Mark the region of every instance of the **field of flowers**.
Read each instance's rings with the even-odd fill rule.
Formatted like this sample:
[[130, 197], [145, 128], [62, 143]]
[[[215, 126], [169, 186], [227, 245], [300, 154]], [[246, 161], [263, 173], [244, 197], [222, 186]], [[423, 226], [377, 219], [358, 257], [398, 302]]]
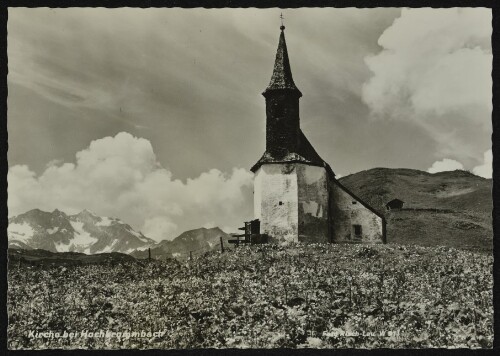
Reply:
[[285, 247], [276, 245], [245, 246], [199, 256], [190, 261], [136, 261], [77, 266], [32, 266], [25, 264], [9, 266], [8, 307], [9, 318], [8, 343], [10, 349], [84, 348], [88, 349], [157, 348], [272, 348], [279, 347], [302, 348], [417, 348], [436, 347], [491, 348], [493, 341], [492, 271], [493, 259], [491, 255], [440, 247], [428, 248], [415, 246], [309, 245], [297, 244]]

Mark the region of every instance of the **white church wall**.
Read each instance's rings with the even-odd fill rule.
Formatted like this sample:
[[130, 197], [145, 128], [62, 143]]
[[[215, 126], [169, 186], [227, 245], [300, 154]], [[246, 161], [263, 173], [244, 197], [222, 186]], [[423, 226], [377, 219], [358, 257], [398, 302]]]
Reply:
[[333, 236], [334, 242], [350, 242], [375, 243], [384, 243], [383, 233], [384, 234], [383, 219], [365, 206], [345, 190], [335, 181], [331, 179], [330, 186], [331, 205], [333, 221]]
[[320, 167], [301, 164], [296, 164], [298, 187], [298, 227], [299, 241], [308, 242], [329, 242], [328, 219], [328, 180], [327, 173], [324, 167]]
[[261, 232], [271, 236], [271, 241], [280, 242], [296, 242], [298, 235], [298, 195], [297, 170], [295, 164], [267, 164], [261, 166], [255, 175], [254, 184], [254, 217], [261, 220]]

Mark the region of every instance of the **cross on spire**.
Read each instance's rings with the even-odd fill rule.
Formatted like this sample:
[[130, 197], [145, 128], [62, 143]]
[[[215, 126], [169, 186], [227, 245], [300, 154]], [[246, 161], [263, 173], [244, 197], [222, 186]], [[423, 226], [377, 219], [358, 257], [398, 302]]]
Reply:
[[280, 14], [281, 24], [280, 28], [282, 31], [286, 28], [285, 27], [283, 24], [284, 17], [283, 17], [282, 13]]

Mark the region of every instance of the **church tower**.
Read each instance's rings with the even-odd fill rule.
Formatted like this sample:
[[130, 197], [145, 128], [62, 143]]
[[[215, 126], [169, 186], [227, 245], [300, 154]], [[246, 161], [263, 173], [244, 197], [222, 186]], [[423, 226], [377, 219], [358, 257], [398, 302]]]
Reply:
[[297, 151], [300, 131], [299, 104], [299, 100], [302, 94], [293, 81], [288, 55], [284, 31], [285, 27], [282, 25], [273, 73], [269, 85], [263, 93], [266, 101], [266, 151], [271, 155], [278, 158], [284, 158], [287, 154]]
[[261, 232], [269, 234], [274, 241], [302, 241], [311, 240], [329, 242], [328, 193], [328, 174], [334, 175], [330, 168], [316, 152], [300, 129], [299, 101], [302, 96], [293, 79], [284, 32], [285, 28], [282, 23], [271, 81], [263, 93], [266, 103], [266, 150], [263, 156], [251, 169], [255, 174], [254, 189], [254, 209], [255, 217], [261, 220]]
[[333, 170], [317, 153], [300, 128], [300, 118], [299, 101], [302, 96], [293, 79], [284, 33], [285, 27], [281, 24], [279, 41], [271, 81], [263, 93], [266, 104], [266, 149], [263, 155], [251, 169], [254, 174], [254, 217], [260, 220], [261, 233], [269, 235], [272, 242], [352, 242], [379, 243], [385, 241], [385, 218], [375, 211], [336, 180]]

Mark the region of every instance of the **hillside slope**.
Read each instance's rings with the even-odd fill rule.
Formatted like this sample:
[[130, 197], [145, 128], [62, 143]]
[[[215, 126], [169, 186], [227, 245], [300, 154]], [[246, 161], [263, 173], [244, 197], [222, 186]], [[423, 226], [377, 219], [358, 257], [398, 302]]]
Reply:
[[[226, 249], [226, 253], [212, 252], [182, 263], [174, 260], [112, 264], [106, 264], [99, 268], [92, 266], [72, 266], [68, 268], [9, 268], [7, 301], [9, 313], [8, 343], [11, 349], [47, 349], [62, 348], [103, 349], [264, 348], [429, 348], [491, 348], [493, 340], [493, 255], [441, 247], [382, 245], [375, 246], [320, 244], [282, 246], [269, 244]], [[98, 338], [79, 337], [72, 339], [55, 338], [43, 339], [26, 337], [32, 325], [45, 325], [57, 331], [68, 324], [73, 330], [166, 331], [158, 337]]]
[[[459, 170], [432, 174], [422, 171], [407, 169], [397, 169], [377, 168], [356, 173], [339, 179], [339, 181], [372, 206], [386, 216], [387, 224], [387, 241], [391, 243], [416, 244], [427, 246], [438, 245], [444, 245], [474, 249], [492, 249], [492, 199], [491, 194], [492, 180], [479, 177], [468, 172]], [[385, 207], [386, 203], [395, 198], [402, 199], [405, 203], [402, 210], [387, 211]]]

